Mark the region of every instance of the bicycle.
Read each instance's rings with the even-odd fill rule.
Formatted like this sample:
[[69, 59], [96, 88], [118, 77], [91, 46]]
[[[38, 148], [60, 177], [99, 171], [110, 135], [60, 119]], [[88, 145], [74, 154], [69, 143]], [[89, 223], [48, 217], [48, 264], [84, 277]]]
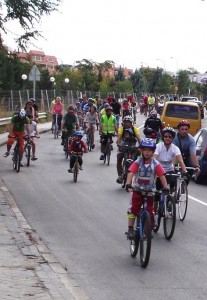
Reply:
[[78, 175], [79, 174], [80, 166], [78, 159], [80, 156], [81, 158], [80, 154], [72, 152], [70, 153], [75, 156], [75, 161], [74, 165], [72, 169], [73, 175], [73, 180], [76, 184]]
[[[186, 216], [188, 205], [188, 189], [187, 184], [185, 181], [181, 172], [181, 168], [177, 167], [175, 168], [177, 172], [177, 173], [173, 175], [177, 177], [176, 178], [174, 194], [175, 203], [178, 204], [178, 214], [180, 221], [184, 221], [184, 220]], [[186, 167], [187, 171], [189, 169], [194, 170], [194, 168], [190, 167]]]
[[72, 141], [73, 137], [73, 133], [74, 132], [70, 133], [66, 131], [65, 131], [64, 135], [65, 134], [63, 149], [65, 154], [65, 158], [68, 159], [69, 155], [69, 153], [68, 148]]
[[124, 158], [122, 164], [122, 171], [123, 169], [122, 177], [123, 179], [122, 188], [125, 188], [127, 178], [128, 170], [132, 163], [134, 162], [133, 155], [134, 154], [137, 152], [137, 147], [133, 147], [129, 145], [125, 145], [120, 147], [120, 152], [124, 152]]
[[92, 125], [93, 127], [93, 123], [88, 124], [91, 126], [87, 129], [86, 138], [86, 143], [89, 151], [90, 151], [94, 148], [92, 147], [93, 145], [93, 133], [92, 129], [93, 131]]
[[17, 171], [15, 172], [19, 172], [20, 171], [21, 163], [21, 159], [22, 155], [20, 147], [20, 137], [12, 137], [11, 135], [11, 138], [15, 138], [16, 142], [16, 144], [13, 151], [13, 159], [12, 157], [13, 163], [13, 169]]
[[56, 114], [55, 115], [55, 120], [53, 120], [52, 128], [52, 132], [54, 135], [54, 139], [57, 139], [59, 135], [58, 124], [58, 116], [60, 115]]
[[104, 165], [106, 162], [109, 167], [110, 162], [111, 151], [112, 149], [111, 140], [112, 134], [106, 134], [108, 135], [104, 135], [104, 137], [106, 140], [106, 145], [104, 153]]
[[142, 268], [146, 268], [148, 264], [150, 259], [151, 249], [151, 242], [152, 236], [151, 231], [151, 219], [150, 214], [147, 209], [147, 197], [155, 195], [156, 192], [153, 190], [137, 189], [133, 189], [134, 192], [140, 193], [144, 196], [140, 214], [141, 215], [137, 216], [135, 221], [136, 223], [134, 233], [134, 239], [130, 239], [127, 237], [129, 240], [130, 246], [130, 255], [135, 258], [138, 252], [138, 251], [140, 247], [140, 263]]
[[24, 137], [24, 138], [26, 142], [24, 148], [25, 156], [27, 160], [27, 167], [29, 167], [31, 158], [32, 142], [30, 138], [28, 137]]
[[175, 203], [174, 198], [171, 194], [165, 194], [161, 192], [157, 191], [160, 193], [159, 201], [155, 199], [154, 211], [155, 209], [155, 223], [153, 229], [154, 233], [158, 231], [160, 227], [161, 220], [163, 217], [163, 226], [164, 234], [166, 239], [169, 240], [171, 239], [174, 233], [176, 221], [176, 207]]

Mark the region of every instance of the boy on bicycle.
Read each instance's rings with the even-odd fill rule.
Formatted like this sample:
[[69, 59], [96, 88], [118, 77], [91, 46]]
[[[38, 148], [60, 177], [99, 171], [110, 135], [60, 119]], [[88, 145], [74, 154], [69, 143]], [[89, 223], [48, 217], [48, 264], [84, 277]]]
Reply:
[[[167, 182], [165, 176], [165, 171], [159, 162], [152, 157], [156, 148], [156, 144], [153, 139], [145, 138], [140, 143], [140, 149], [142, 154], [143, 155], [133, 162], [129, 169], [126, 184], [126, 190], [129, 191], [133, 188], [138, 191], [133, 191], [130, 206], [128, 210], [128, 238], [133, 240], [134, 236], [134, 224], [136, 216], [140, 214], [140, 212], [143, 200], [143, 196], [139, 190], [144, 189], [150, 190], [155, 189], [156, 185], [156, 177], [159, 177], [163, 187], [163, 190], [168, 194]], [[151, 216], [152, 229], [154, 224], [154, 196], [149, 196], [148, 199], [147, 208]]]
[[69, 152], [71, 153], [70, 160], [70, 168], [68, 171], [69, 173], [73, 173], [72, 169], [73, 169], [74, 164], [76, 160], [77, 154], [78, 156], [78, 161], [80, 166], [80, 170], [84, 170], [82, 168], [83, 161], [82, 159], [83, 153], [87, 153], [88, 152], [86, 144], [82, 141], [83, 133], [82, 131], [78, 130], [74, 132], [74, 137], [70, 145], [69, 146]]

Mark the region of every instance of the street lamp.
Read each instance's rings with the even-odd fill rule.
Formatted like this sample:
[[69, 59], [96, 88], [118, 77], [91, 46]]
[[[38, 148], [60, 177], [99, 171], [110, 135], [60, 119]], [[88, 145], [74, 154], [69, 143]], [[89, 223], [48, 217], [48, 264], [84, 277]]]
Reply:
[[52, 82], [53, 87], [54, 99], [55, 97], [55, 86], [56, 82], [55, 84], [55, 78], [54, 77], [50, 77], [50, 82]]
[[[22, 74], [21, 78], [22, 78], [23, 81], [23, 99], [25, 95], [24, 95], [25, 94], [25, 80], [27, 79], [27, 75], [26, 74]], [[22, 106], [22, 103], [21, 103], [21, 106]], [[21, 102], [23, 102], [21, 101]]]
[[67, 101], [69, 99], [68, 90], [67, 91], [67, 86], [70, 80], [68, 79], [70, 78], [65, 78], [64, 81], [66, 85], [66, 91]]
[[162, 62], [164, 66], [164, 73], [165, 71], [165, 64], [164, 60], [158, 58], [155, 60], [158, 60]]

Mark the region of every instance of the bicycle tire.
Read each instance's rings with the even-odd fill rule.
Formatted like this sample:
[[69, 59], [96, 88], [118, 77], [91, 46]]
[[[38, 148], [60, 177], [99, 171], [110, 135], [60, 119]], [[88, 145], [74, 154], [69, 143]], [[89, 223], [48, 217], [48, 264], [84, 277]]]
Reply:
[[87, 136], [87, 142], [88, 150], [91, 151], [92, 149], [92, 133], [90, 129]]
[[125, 188], [127, 177], [127, 173], [126, 169], [125, 160], [124, 160], [122, 168], [123, 170], [123, 177], [122, 188]]
[[68, 150], [68, 138], [66, 138], [64, 143], [64, 147], [65, 157], [67, 160], [69, 155]]
[[19, 172], [20, 171], [21, 163], [21, 151], [22, 150], [18, 149], [16, 155], [16, 172]]
[[160, 201], [156, 201], [153, 203], [155, 203], [154, 207], [155, 215], [155, 219], [156, 219], [155, 223], [153, 227], [153, 230], [155, 233], [158, 232], [158, 231], [160, 227], [161, 220], [162, 214], [161, 210]]
[[144, 212], [141, 216], [142, 232], [141, 231], [139, 243], [140, 243], [140, 263], [142, 268], [146, 268], [149, 262], [151, 251], [151, 237], [152, 239], [151, 230], [151, 218], [149, 213], [148, 212]]
[[138, 252], [139, 246], [139, 236], [137, 235], [136, 234], [134, 239], [129, 241], [130, 245], [130, 255], [134, 258], [135, 258]]
[[73, 169], [73, 179], [76, 184], [77, 181], [78, 173], [79, 169], [79, 165], [78, 162], [75, 162]]
[[17, 154], [17, 149], [14, 148], [13, 157], [12, 161], [13, 159], [13, 169], [16, 170], [17, 166], [17, 157], [16, 152]]
[[30, 165], [31, 155], [31, 145], [27, 144], [29, 145], [26, 145], [25, 151], [25, 155], [27, 159], [27, 167], [31, 166]]
[[166, 195], [165, 203], [165, 207], [163, 221], [163, 226], [164, 234], [166, 239], [169, 240], [171, 239], [174, 233], [176, 221], [176, 207], [175, 203], [174, 198], [172, 195], [168, 194], [169, 195]]
[[58, 130], [57, 125], [55, 125], [54, 130], [53, 134], [54, 132], [54, 139], [58, 138], [57, 137], [57, 132]]
[[185, 181], [183, 181], [180, 186], [180, 187], [178, 191], [178, 214], [180, 221], [184, 221], [184, 220], [186, 216], [188, 205], [188, 190], [187, 185]]
[[108, 167], [110, 163], [111, 150], [111, 146], [109, 143], [107, 146], [107, 154], [106, 156], [107, 162]]

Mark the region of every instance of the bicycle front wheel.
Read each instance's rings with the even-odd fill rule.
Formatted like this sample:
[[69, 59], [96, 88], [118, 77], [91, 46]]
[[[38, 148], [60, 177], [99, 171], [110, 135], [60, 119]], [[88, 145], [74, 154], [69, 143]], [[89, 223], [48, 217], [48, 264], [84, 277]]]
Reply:
[[155, 217], [154, 223], [153, 230], [155, 233], [158, 232], [158, 231], [160, 227], [161, 219], [162, 215], [162, 211], [160, 203], [161, 202], [157, 200], [155, 201], [154, 202], [154, 207], [155, 215], [154, 219]]
[[58, 135], [58, 128], [56, 124], [54, 127], [54, 132], [53, 130], [54, 135], [54, 139], [56, 139]]
[[111, 149], [111, 145], [109, 144], [107, 148], [107, 154], [106, 156], [107, 162], [108, 167], [110, 163]]
[[187, 211], [188, 203], [188, 190], [187, 185], [185, 181], [183, 181], [180, 186], [180, 187], [178, 191], [178, 211], [179, 219], [182, 221], [184, 221]]
[[73, 179], [76, 184], [77, 180], [79, 169], [79, 165], [76, 161], [73, 168]]
[[164, 234], [166, 239], [169, 240], [171, 239], [174, 233], [175, 226], [176, 222], [176, 207], [174, 199], [174, 197], [170, 194], [166, 196], [165, 205], [164, 215], [163, 224]]
[[135, 235], [134, 239], [129, 241], [130, 245], [130, 254], [132, 257], [136, 257], [137, 253], [138, 253], [139, 243], [139, 236], [135, 234]]
[[87, 143], [88, 149], [90, 152], [92, 149], [92, 134], [90, 130], [88, 133], [87, 139]]
[[13, 159], [13, 169], [16, 170], [17, 166], [17, 151], [18, 150], [14, 149], [13, 156], [12, 161]]
[[21, 151], [19, 148], [16, 153], [16, 172], [19, 172], [20, 171], [21, 163]]
[[142, 268], [146, 268], [149, 262], [151, 250], [151, 220], [150, 216], [148, 212], [145, 212], [141, 217], [141, 225], [140, 244], [140, 263]]
[[31, 154], [31, 146], [29, 145], [28, 144], [25, 150], [25, 154], [27, 161], [27, 166], [28, 168], [30, 164]]

